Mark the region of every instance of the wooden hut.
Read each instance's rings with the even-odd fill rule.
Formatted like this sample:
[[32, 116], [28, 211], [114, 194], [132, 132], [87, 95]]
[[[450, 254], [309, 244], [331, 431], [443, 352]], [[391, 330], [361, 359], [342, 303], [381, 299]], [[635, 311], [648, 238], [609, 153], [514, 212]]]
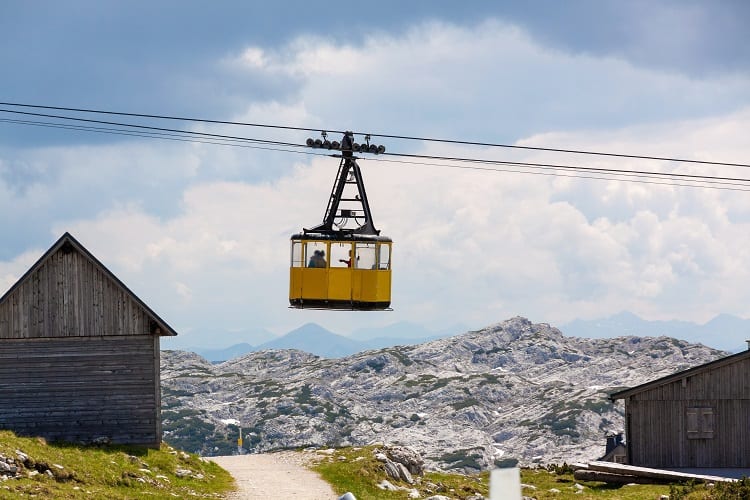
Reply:
[[629, 465], [660, 468], [750, 468], [750, 375], [750, 350], [748, 350], [629, 389], [610, 395], [612, 400], [623, 399], [625, 403], [627, 456]]
[[115, 443], [157, 446], [161, 441], [160, 396], [160, 335], [173, 336], [177, 333], [158, 316], [73, 237], [66, 232], [0, 299], [0, 428], [12, 430], [21, 435], [41, 436], [47, 439], [75, 442], [111, 441]]

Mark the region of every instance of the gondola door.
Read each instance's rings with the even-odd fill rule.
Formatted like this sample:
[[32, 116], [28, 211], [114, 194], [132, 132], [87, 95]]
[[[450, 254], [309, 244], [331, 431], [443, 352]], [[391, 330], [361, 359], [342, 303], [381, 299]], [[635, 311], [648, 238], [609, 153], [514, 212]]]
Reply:
[[328, 300], [335, 301], [352, 302], [352, 270], [356, 263], [353, 253], [353, 244], [349, 242], [332, 241], [330, 245], [330, 253], [331, 259], [328, 274]]

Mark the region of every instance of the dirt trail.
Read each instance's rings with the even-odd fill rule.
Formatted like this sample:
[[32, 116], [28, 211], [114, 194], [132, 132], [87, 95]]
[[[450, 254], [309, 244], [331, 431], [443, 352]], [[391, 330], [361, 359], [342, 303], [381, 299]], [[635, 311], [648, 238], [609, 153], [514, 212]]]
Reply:
[[276, 498], [306, 500], [335, 500], [339, 497], [335, 494], [330, 485], [321, 479], [317, 474], [306, 467], [309, 459], [304, 453], [294, 452], [281, 452], [277, 453], [211, 457], [210, 459], [231, 473], [235, 479], [239, 490], [226, 497], [231, 500], [246, 500], [250, 499], [267, 500]]

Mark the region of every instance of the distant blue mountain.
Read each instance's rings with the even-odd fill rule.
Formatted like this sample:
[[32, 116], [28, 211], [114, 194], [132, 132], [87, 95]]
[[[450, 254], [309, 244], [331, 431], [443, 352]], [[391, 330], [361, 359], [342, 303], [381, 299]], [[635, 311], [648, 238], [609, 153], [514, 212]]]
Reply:
[[200, 349], [202, 348], [190, 349], [194, 352], [198, 354], [207, 360], [214, 363], [224, 361], [241, 356], [254, 350], [253, 346], [247, 343], [239, 343], [223, 349]]
[[[276, 335], [269, 331], [261, 328], [248, 328], [237, 330], [217, 329], [192, 331], [173, 337], [162, 337], [161, 348], [165, 350], [176, 349], [195, 352], [210, 361], [222, 361], [251, 351], [253, 345], [258, 345], [276, 338]], [[210, 345], [206, 345], [199, 341], [195, 340], [199, 338], [210, 338]], [[222, 357], [227, 355], [231, 357]]]
[[[326, 358], [339, 358], [367, 350], [378, 349], [398, 345], [413, 345], [466, 332], [468, 330], [461, 325], [455, 325], [439, 331], [431, 331], [419, 325], [406, 322], [401, 322], [381, 328], [370, 328], [357, 330], [350, 336], [343, 336], [330, 331], [314, 323], [308, 323], [282, 336], [274, 336], [268, 332], [268, 338], [262, 342], [252, 344], [245, 342], [232, 345], [223, 349], [207, 348], [186, 348], [215, 363], [228, 360], [250, 352], [268, 349], [295, 349], [305, 351]], [[164, 349], [172, 349], [176, 348], [165, 344]], [[236, 335], [235, 339], [244, 338], [240, 335]]]
[[364, 350], [362, 343], [329, 331], [314, 323], [308, 323], [282, 336], [252, 349], [255, 351], [267, 349], [297, 349], [323, 357], [330, 358], [343, 357]]
[[184, 351], [209, 350], [215, 350], [222, 349], [227, 346], [244, 343], [252, 345], [257, 345], [276, 338], [275, 334], [263, 328], [250, 327], [250, 328], [235, 329], [217, 328], [196, 328], [192, 330], [173, 337], [162, 337], [162, 349], [179, 349]]
[[577, 319], [561, 326], [560, 330], [567, 336], [598, 338], [608, 338], [633, 335], [655, 337], [662, 335], [692, 342], [698, 342], [717, 349], [734, 352], [747, 348], [745, 340], [750, 338], [750, 320], [741, 318], [727, 314], [721, 314], [704, 324], [699, 324], [680, 320], [660, 321], [651, 321], [643, 319], [632, 313], [625, 311], [610, 317], [592, 320], [585, 320]]

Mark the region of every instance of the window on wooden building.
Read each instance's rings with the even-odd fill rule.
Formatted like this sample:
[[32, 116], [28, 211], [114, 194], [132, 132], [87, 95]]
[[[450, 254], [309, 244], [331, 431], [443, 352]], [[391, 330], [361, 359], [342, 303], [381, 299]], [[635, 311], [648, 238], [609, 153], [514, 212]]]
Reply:
[[709, 439], [713, 438], [714, 426], [714, 413], [713, 408], [707, 407], [690, 407], [686, 409], [686, 426], [688, 439]]

